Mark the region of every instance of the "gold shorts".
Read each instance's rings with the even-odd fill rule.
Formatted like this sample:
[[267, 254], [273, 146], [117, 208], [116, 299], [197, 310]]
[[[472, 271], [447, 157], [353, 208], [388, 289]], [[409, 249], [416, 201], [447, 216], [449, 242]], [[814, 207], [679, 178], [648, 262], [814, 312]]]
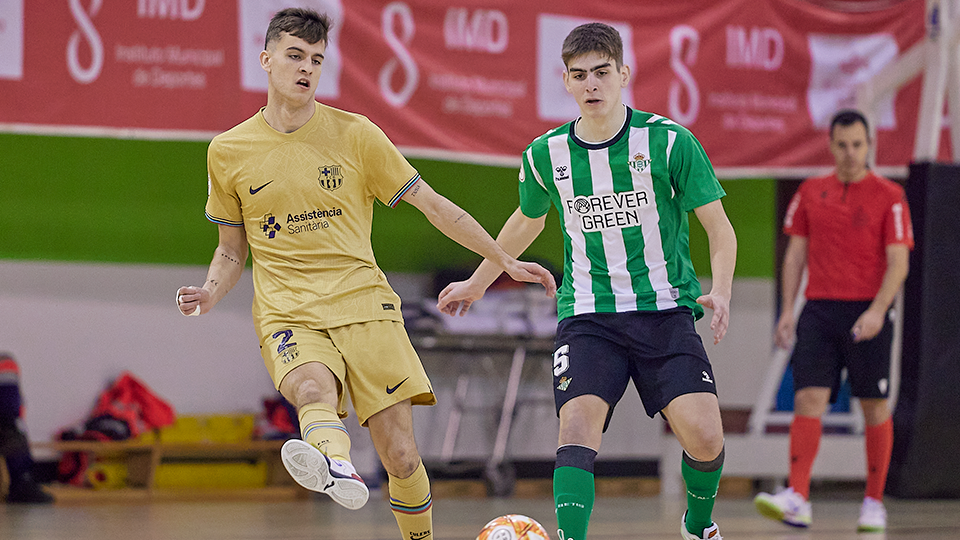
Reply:
[[408, 399], [415, 405], [432, 405], [437, 403], [430, 382], [401, 322], [389, 320], [378, 320], [321, 330], [315, 330], [299, 326], [272, 326], [260, 340], [262, 356], [276, 388], [290, 371], [307, 362], [320, 362], [330, 369], [338, 381], [338, 413], [341, 418], [347, 416], [345, 388], [349, 393], [360, 424], [365, 425], [370, 416], [392, 405]]

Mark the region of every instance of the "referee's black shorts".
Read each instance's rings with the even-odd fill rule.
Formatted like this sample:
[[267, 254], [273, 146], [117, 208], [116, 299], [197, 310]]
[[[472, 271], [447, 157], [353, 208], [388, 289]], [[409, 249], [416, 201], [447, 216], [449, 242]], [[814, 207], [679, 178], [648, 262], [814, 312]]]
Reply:
[[887, 398], [889, 389], [890, 357], [892, 337], [892, 324], [888, 316], [879, 334], [871, 340], [854, 343], [851, 330], [858, 317], [871, 305], [868, 301], [808, 300], [796, 325], [796, 342], [791, 358], [795, 390], [810, 387], [832, 388], [831, 403], [836, 401], [841, 382], [841, 371], [846, 367], [852, 395], [861, 398]]

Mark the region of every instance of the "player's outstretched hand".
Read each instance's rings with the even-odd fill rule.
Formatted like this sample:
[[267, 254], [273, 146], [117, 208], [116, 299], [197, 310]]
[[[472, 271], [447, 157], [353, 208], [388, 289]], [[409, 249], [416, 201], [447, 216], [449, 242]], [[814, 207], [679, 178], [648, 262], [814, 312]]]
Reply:
[[189, 316], [197, 316], [210, 310], [210, 295], [209, 291], [200, 287], [188, 286], [184, 286], [177, 289], [177, 305], [182, 315]]
[[515, 262], [504, 270], [516, 281], [534, 283], [538, 283], [543, 286], [548, 297], [555, 297], [557, 287], [556, 282], [551, 272], [550, 272], [538, 264], [529, 262], [519, 261]]
[[466, 314], [473, 302], [479, 300], [485, 294], [485, 288], [474, 287], [468, 279], [467, 281], [452, 282], [445, 287], [440, 293], [437, 306], [440, 311], [451, 316], [461, 315], [462, 316]]
[[710, 327], [714, 335], [714, 344], [718, 344], [726, 334], [729, 323], [729, 299], [723, 296], [715, 294], [701, 295], [697, 300], [697, 303], [714, 311], [711, 321]]
[[[465, 281], [453, 282], [446, 286], [440, 293], [437, 306], [440, 311], [451, 316], [464, 315], [469, 311], [470, 306], [484, 295], [486, 288], [475, 283], [472, 278]], [[536, 263], [524, 262], [515, 260], [506, 271], [510, 277], [516, 281], [535, 283], [539, 283], [543, 286], [548, 297], [554, 297], [556, 293], [556, 283], [552, 273]]]

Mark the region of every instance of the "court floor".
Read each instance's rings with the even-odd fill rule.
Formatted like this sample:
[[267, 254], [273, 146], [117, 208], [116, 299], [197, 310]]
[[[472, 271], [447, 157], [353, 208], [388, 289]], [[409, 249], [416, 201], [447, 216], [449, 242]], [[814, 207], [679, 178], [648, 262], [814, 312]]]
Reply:
[[[348, 511], [322, 496], [273, 502], [216, 501], [213, 494], [209, 500], [185, 502], [177, 501], [64, 504], [45, 506], [0, 505], [0, 539], [7, 540], [321, 540], [397, 540], [401, 536], [381, 492], [373, 491], [369, 503], [359, 511]], [[885, 534], [857, 534], [855, 530], [860, 502], [849, 498], [814, 500], [814, 525], [808, 530], [793, 529], [755, 515], [750, 498], [719, 499], [714, 514], [725, 539], [806, 540], [907, 540], [960, 538], [960, 500], [940, 501], [886, 500], [890, 527]], [[632, 498], [598, 497], [590, 525], [590, 540], [678, 540], [682, 501], [652, 496]], [[452, 498], [434, 501], [435, 536], [437, 540], [473, 540], [482, 525], [495, 516], [510, 513], [526, 514], [541, 522], [556, 540], [551, 498]]]

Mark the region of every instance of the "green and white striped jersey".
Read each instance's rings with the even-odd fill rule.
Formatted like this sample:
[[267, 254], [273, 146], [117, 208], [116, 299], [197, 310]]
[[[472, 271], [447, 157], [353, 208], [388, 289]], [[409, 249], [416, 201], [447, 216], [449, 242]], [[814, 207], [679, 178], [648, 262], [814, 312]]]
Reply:
[[535, 219], [547, 213], [552, 202], [559, 212], [564, 241], [564, 277], [557, 295], [559, 320], [576, 314], [663, 310], [688, 305], [699, 320], [704, 310], [695, 302], [702, 292], [689, 255], [688, 212], [725, 196], [703, 147], [687, 129], [659, 115], [628, 109], [624, 126], [614, 138], [598, 144], [584, 142], [575, 135], [573, 121], [536, 138], [524, 151], [519, 179], [520, 207], [524, 215]]

